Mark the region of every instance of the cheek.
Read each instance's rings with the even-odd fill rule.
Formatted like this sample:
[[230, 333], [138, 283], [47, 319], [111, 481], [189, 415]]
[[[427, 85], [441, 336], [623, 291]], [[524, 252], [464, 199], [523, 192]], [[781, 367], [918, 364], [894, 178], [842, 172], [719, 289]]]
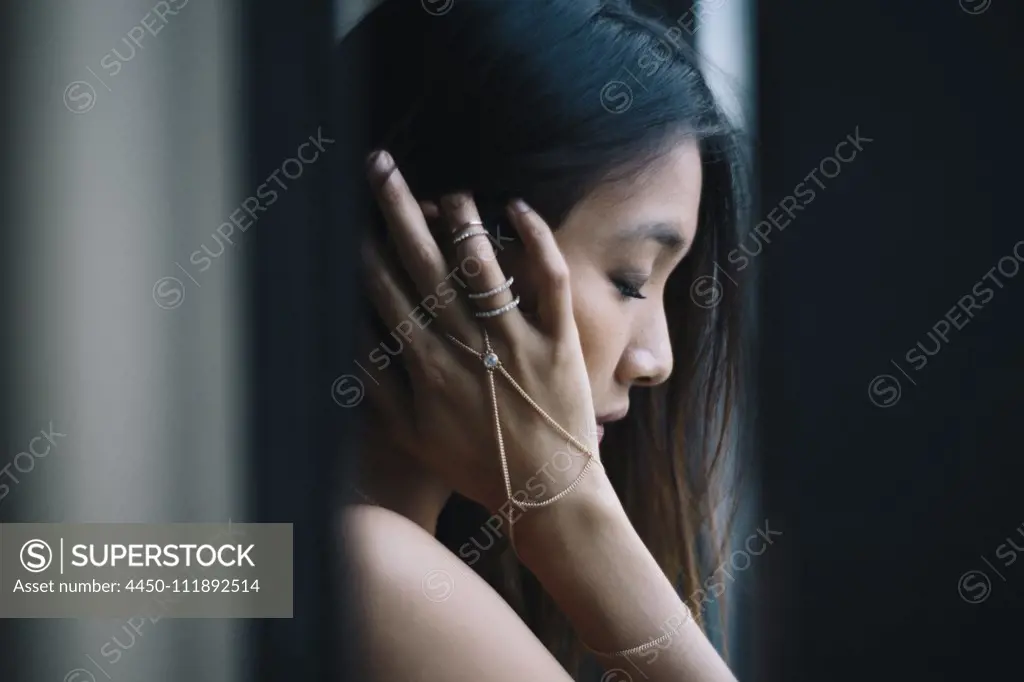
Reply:
[[592, 386], [603, 386], [612, 378], [626, 344], [628, 333], [628, 319], [613, 289], [603, 276], [578, 276], [574, 273], [572, 280], [573, 309], [585, 361]]

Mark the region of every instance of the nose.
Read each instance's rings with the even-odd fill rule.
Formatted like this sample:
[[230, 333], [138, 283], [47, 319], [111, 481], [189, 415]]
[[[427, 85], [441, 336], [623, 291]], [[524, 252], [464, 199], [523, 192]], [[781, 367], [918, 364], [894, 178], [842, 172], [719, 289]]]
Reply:
[[652, 387], [665, 382], [671, 374], [673, 366], [673, 356], [665, 317], [662, 313], [654, 324], [649, 324], [635, 334], [621, 356], [617, 374], [619, 382], [627, 386], [641, 386]]

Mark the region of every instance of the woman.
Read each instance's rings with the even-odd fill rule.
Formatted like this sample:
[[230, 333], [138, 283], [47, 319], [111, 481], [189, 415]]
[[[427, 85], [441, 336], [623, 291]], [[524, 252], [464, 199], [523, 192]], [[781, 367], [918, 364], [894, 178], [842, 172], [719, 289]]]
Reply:
[[[362, 602], [369, 666], [380, 680], [567, 680], [580, 673], [581, 651], [591, 650], [611, 680], [729, 680], [734, 678], [702, 631], [701, 567], [715, 564], [701, 538], [712, 537], [716, 467], [735, 398], [737, 334], [735, 288], [718, 286], [717, 269], [734, 247], [745, 199], [734, 132], [716, 104], [681, 33], [643, 17], [625, 4], [592, 0], [457, 0], [454, 4], [390, 0], [370, 14], [342, 44], [342, 59], [361, 53], [373, 81], [339, 85], [369, 89], [370, 157], [366, 168], [380, 218], [363, 254], [367, 292], [377, 324], [366, 344], [369, 407], [358, 495], [342, 516]], [[351, 112], [366, 105], [352, 93]]]

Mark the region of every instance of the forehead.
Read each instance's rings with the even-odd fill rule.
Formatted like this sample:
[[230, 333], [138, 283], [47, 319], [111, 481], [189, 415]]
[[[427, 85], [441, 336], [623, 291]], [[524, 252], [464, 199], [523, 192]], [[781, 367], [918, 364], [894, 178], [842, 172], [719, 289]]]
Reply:
[[593, 238], [595, 229], [604, 232], [629, 229], [633, 225], [652, 222], [679, 223], [687, 242], [692, 243], [696, 231], [702, 183], [702, 173], [700, 155], [696, 141], [688, 139], [670, 147], [635, 177], [601, 185], [579, 203], [568, 217], [562, 230], [585, 230]]

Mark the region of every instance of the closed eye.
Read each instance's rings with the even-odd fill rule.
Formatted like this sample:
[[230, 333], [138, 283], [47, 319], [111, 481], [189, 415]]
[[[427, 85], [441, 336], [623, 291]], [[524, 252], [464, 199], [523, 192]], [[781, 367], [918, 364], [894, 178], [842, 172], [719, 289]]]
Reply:
[[611, 280], [620, 293], [624, 298], [639, 299], [647, 298], [641, 293], [640, 289], [646, 282], [624, 277], [612, 277]]

